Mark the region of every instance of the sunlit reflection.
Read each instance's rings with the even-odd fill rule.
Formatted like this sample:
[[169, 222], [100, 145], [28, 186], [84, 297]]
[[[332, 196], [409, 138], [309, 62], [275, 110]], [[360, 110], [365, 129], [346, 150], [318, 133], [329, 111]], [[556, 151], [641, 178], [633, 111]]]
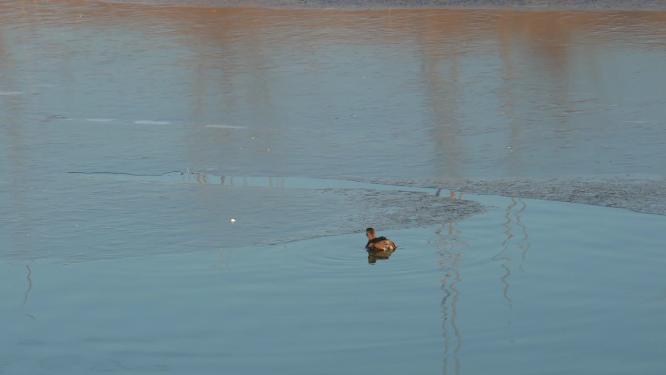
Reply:
[[[392, 175], [421, 176], [515, 175], [543, 172], [545, 166], [554, 166], [556, 172], [580, 167], [586, 171], [619, 167], [612, 162], [622, 150], [633, 160], [643, 151], [626, 149], [626, 123], [639, 124], [647, 131], [630, 135], [639, 137], [648, 158], [639, 159], [646, 172], [656, 170], [649, 165], [663, 146], [650, 136], [661, 130], [654, 123], [663, 118], [657, 98], [665, 79], [661, 73], [666, 20], [664, 12], [519, 12], [508, 10], [401, 10], [396, 12], [319, 10], [211, 9], [192, 7], [155, 7], [132, 4], [54, 2], [6, 2], [0, 5], [0, 92], [14, 94], [0, 97], [15, 118], [64, 116], [93, 119], [121, 119], [131, 107], [140, 119], [163, 118], [195, 126], [182, 126], [156, 156], [170, 154], [197, 168], [218, 168], [226, 174], [243, 170], [264, 175], [276, 170], [285, 175], [364, 173], [353, 161], [374, 155], [381, 166], [391, 165]], [[589, 150], [590, 140], [601, 137], [605, 147], [574, 165], [571, 158]], [[381, 132], [392, 136], [389, 148], [382, 142], [363, 142], [381, 125]], [[147, 49], [137, 64], [127, 64], [134, 51], [127, 45]], [[631, 54], [640, 70], [614, 60], [624, 54]], [[410, 149], [400, 164], [394, 149]], [[88, 30], [111, 30], [89, 39]], [[113, 129], [123, 121], [101, 122]], [[150, 151], [136, 147], [137, 159]], [[633, 88], [622, 85], [625, 81], [637, 82]], [[20, 140], [12, 139], [12, 147], [20, 146]], [[608, 81], [606, 75], [625, 79]], [[626, 95], [636, 100], [621, 102]], [[561, 149], [578, 150], [570, 155]], [[133, 144], [130, 134], [122, 138]]]

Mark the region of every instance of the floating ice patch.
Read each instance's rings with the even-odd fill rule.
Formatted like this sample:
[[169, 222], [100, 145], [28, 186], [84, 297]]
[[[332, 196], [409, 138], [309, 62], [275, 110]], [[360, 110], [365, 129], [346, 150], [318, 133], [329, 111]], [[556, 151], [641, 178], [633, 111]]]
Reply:
[[204, 126], [207, 128], [226, 129], [247, 129], [247, 127], [243, 126], [238, 126], [219, 124], [209, 124]]
[[137, 120], [133, 122], [135, 123], [133, 124], [142, 125], [167, 125], [172, 123], [169, 121], [146, 120]]
[[[115, 185], [124, 182], [126, 188], [120, 189], [132, 196], [139, 192], [149, 193], [142, 196], [156, 211], [141, 213], [149, 218], [157, 212], [166, 217], [178, 216], [184, 206], [192, 207], [186, 211], [185, 221], [197, 228], [201, 220], [214, 222], [219, 224], [223, 221], [229, 225], [205, 225], [202, 237], [207, 241], [215, 238], [215, 246], [236, 247], [258, 244], [278, 244], [316, 237], [355, 233], [371, 225], [384, 229], [398, 229], [433, 225], [451, 222], [482, 212], [485, 207], [474, 201], [437, 196], [433, 188], [414, 188], [362, 183], [352, 181], [308, 178], [223, 176], [185, 170], [150, 174], [137, 174], [129, 172], [101, 171], [70, 171], [69, 175], [95, 179], [99, 184], [106, 179]], [[180, 189], [179, 184], [211, 185], [206, 190], [211, 196], [211, 201], [199, 202], [193, 189]], [[154, 251], [160, 252], [181, 251], [182, 247], [176, 246], [169, 250], [163, 246], [155, 246]], [[143, 241], [145, 235], [138, 227], [134, 234]], [[177, 227], [182, 224], [177, 220], [168, 222]], [[112, 253], [116, 254], [123, 249], [114, 246]], [[86, 232], [91, 238], [100, 234], [94, 232]], [[112, 225], [117, 218], [111, 218], [107, 225]]]
[[20, 91], [0, 91], [0, 96], [16, 96], [21, 95], [24, 93]]
[[627, 209], [637, 212], [661, 215], [666, 215], [666, 180], [661, 176], [653, 176], [604, 177], [585, 176], [573, 177], [562, 177], [555, 179], [521, 178], [493, 179], [450, 179], [406, 180], [353, 178], [361, 182], [414, 187], [441, 187], [452, 190], [487, 195], [495, 195], [557, 201]]

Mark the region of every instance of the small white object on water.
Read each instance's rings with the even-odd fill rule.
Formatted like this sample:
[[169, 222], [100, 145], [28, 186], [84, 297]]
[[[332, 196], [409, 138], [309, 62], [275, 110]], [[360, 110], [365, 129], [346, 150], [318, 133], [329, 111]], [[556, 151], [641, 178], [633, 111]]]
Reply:
[[230, 223], [232, 223], [232, 224], [236, 222], [236, 219], [234, 218], [230, 218]]

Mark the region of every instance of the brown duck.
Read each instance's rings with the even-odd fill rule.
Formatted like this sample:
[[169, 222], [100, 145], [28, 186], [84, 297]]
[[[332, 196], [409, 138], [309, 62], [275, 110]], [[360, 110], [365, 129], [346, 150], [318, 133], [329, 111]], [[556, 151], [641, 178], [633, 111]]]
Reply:
[[377, 237], [376, 236], [374, 228], [366, 228], [366, 234], [368, 241], [366, 245], [366, 249], [370, 251], [393, 251], [397, 248], [396, 244], [392, 241], [383, 236]]

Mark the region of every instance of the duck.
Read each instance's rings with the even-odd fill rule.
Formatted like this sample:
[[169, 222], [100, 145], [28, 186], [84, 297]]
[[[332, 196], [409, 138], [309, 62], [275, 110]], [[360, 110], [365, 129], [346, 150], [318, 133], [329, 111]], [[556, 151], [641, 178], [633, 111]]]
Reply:
[[365, 247], [367, 251], [394, 251], [397, 249], [397, 245], [392, 241], [384, 236], [376, 237], [376, 233], [374, 228], [370, 227], [366, 229], [366, 237], [369, 239]]

